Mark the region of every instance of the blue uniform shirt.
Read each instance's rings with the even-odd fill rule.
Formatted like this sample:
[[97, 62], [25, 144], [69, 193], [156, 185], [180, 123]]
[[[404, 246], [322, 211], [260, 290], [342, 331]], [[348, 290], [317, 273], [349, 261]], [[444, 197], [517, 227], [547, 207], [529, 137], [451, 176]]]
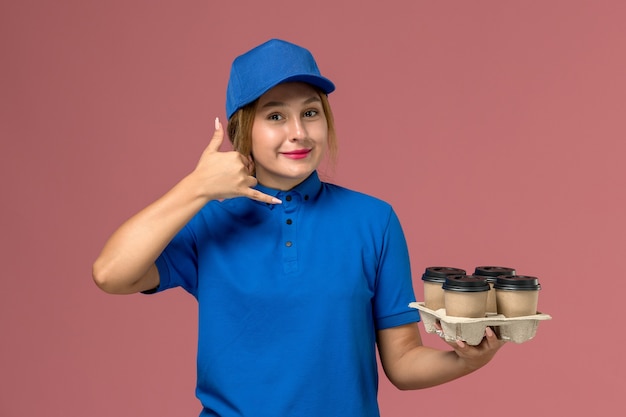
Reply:
[[259, 185], [257, 189], [283, 200], [282, 205], [270, 205], [242, 197], [207, 204], [171, 242], [156, 262], [160, 275], [160, 290], [180, 286], [193, 295], [199, 302], [198, 374], [197, 395], [204, 407], [201, 416], [306, 417], [334, 416], [351, 417], [378, 416], [377, 394], [378, 382], [374, 331], [418, 321], [418, 311], [407, 307], [414, 299], [407, 246], [398, 218], [389, 204], [369, 196], [320, 181], [316, 172], [306, 180], [290, 191], [273, 190]]

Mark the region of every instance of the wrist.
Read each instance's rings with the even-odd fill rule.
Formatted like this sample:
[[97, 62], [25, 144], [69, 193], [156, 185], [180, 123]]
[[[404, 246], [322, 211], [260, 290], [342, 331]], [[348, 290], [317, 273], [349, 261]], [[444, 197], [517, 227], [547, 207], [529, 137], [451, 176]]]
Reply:
[[194, 170], [180, 181], [178, 185], [191, 201], [197, 201], [203, 205], [212, 200], [219, 199], [219, 198], [215, 193], [211, 193], [211, 189], [207, 186], [207, 182], [205, 178], [198, 174], [198, 172]]

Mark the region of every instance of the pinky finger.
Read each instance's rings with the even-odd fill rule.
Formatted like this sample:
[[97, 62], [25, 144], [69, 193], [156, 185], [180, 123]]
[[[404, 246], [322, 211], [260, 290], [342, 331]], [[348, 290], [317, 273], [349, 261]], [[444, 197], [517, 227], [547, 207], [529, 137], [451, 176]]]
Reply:
[[247, 196], [252, 199], [270, 204], [282, 204], [281, 200], [275, 197], [268, 195], [256, 190], [251, 190], [251, 193]]

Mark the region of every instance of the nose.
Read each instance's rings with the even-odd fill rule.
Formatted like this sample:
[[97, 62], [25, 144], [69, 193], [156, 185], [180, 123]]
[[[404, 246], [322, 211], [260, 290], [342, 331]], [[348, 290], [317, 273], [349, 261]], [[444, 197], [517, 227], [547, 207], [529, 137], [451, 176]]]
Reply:
[[289, 124], [289, 135], [290, 141], [296, 141], [305, 139], [307, 134], [305, 126], [301, 118], [295, 117], [297, 118], [292, 118]]

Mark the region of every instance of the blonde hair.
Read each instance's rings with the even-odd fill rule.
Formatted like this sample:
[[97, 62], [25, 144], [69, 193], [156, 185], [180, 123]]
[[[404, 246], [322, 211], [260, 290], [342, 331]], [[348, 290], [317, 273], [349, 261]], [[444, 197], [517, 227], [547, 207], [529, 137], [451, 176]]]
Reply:
[[[228, 122], [227, 131], [229, 138], [234, 150], [245, 156], [250, 156], [252, 148], [252, 131], [258, 99], [253, 102], [237, 110], [231, 117]], [[337, 158], [338, 150], [338, 146], [333, 115], [327, 95], [317, 88], [313, 87], [319, 95], [322, 103], [322, 108], [326, 117], [328, 132], [328, 155], [331, 166], [334, 167]]]

